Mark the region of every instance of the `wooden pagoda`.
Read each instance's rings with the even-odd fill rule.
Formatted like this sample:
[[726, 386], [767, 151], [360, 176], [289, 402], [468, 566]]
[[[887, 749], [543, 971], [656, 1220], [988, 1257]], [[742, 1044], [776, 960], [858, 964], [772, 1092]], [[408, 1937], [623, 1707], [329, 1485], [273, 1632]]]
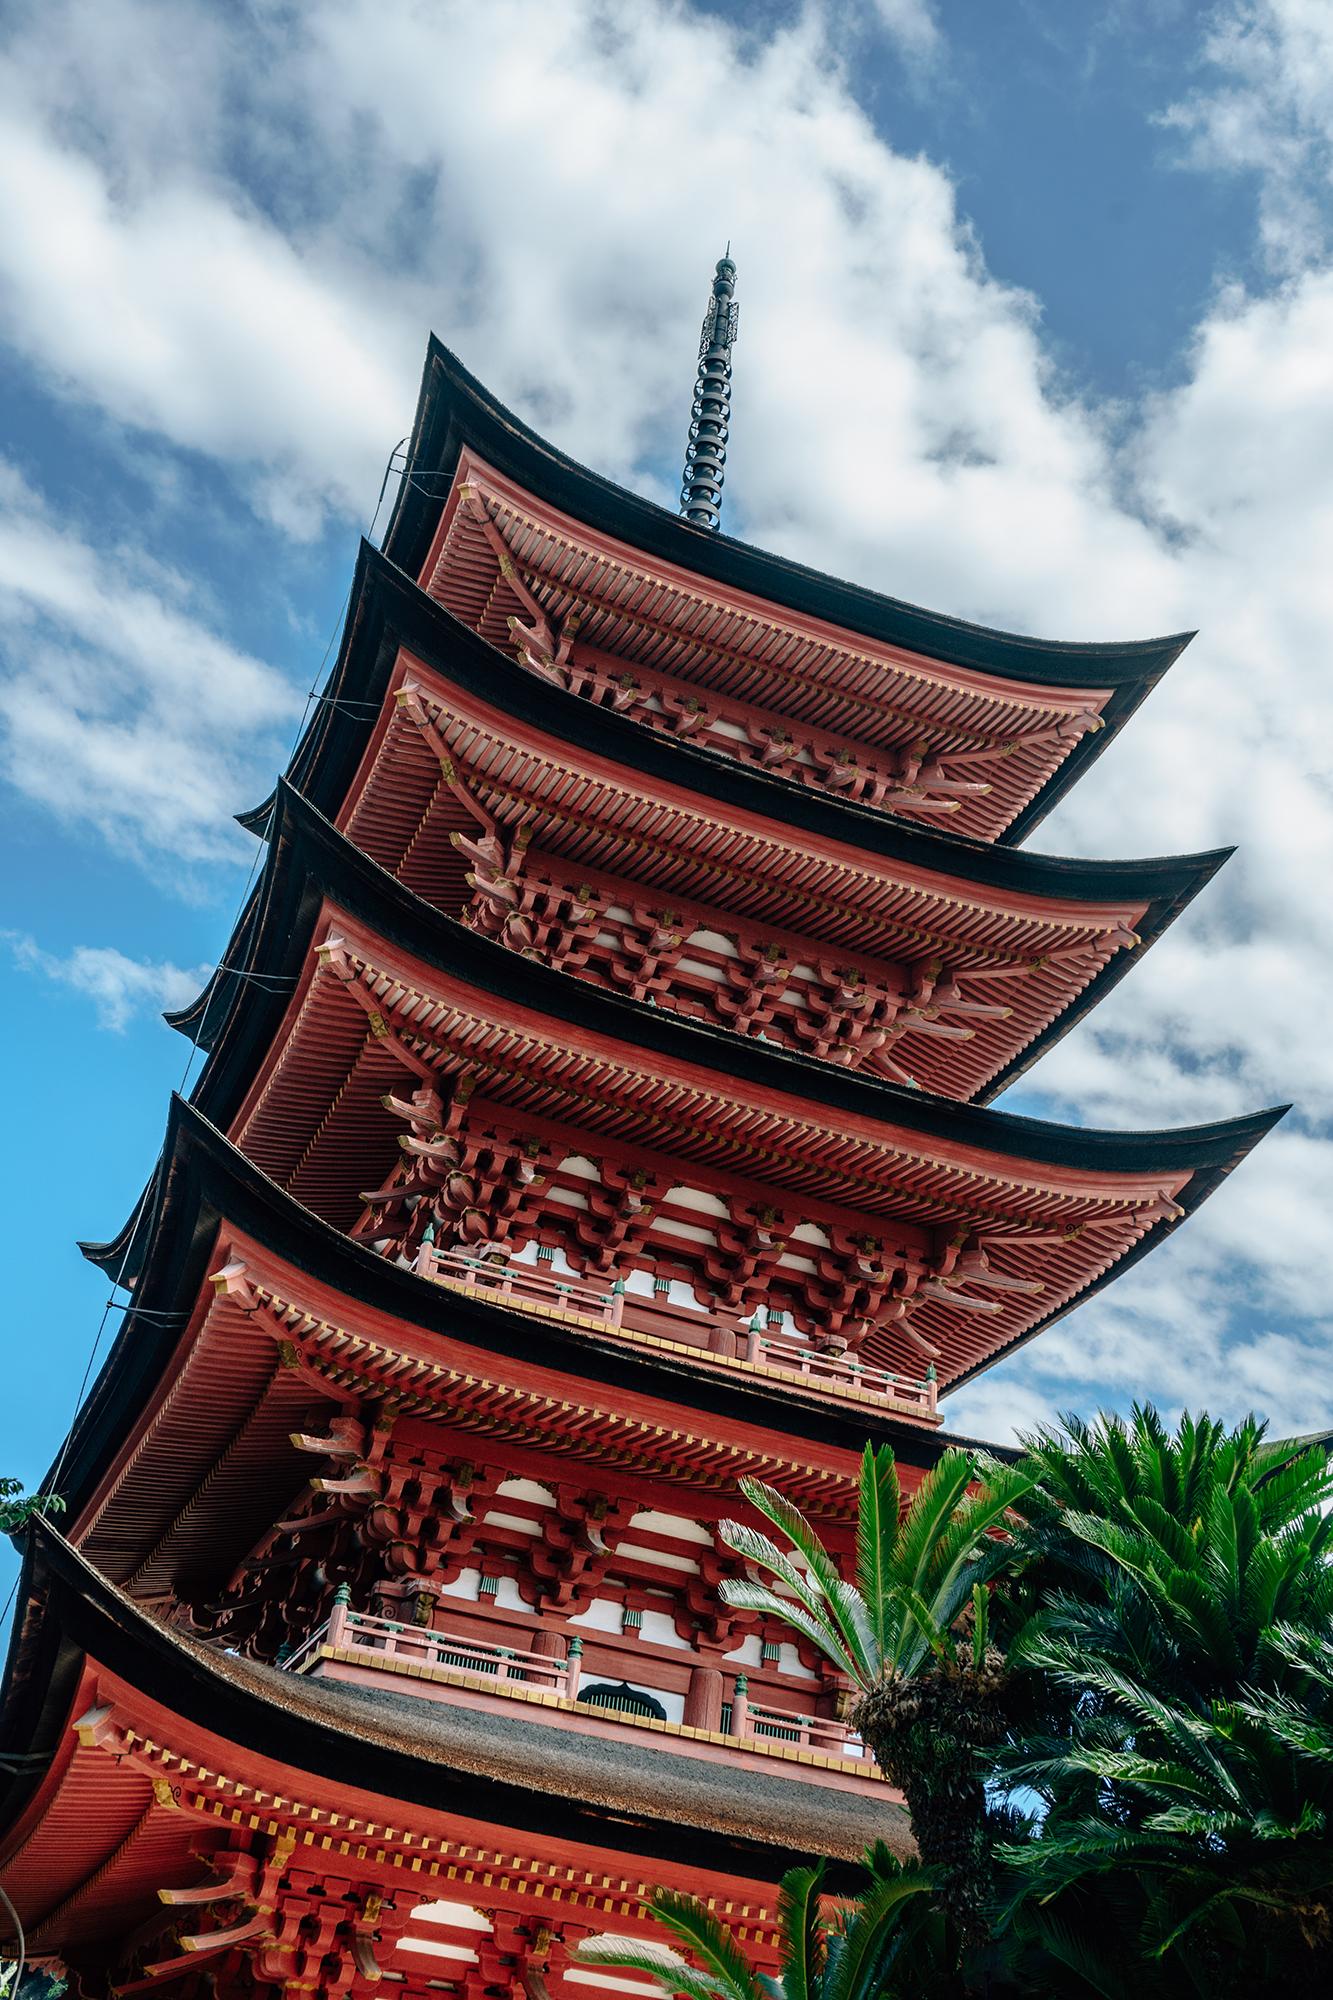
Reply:
[[1275, 1113], [1174, 1133], [1065, 1130], [985, 1106], [1125, 972], [1225, 857], [1086, 864], [1022, 852], [1016, 844], [1130, 716], [1184, 643], [1040, 644], [928, 614], [726, 539], [708, 524], [719, 482], [717, 324], [682, 520], [610, 485], [538, 439], [432, 343], [403, 486], [382, 551], [362, 548], [337, 667], [276, 793], [247, 821], [267, 842], [264, 870], [209, 987], [174, 1023], [209, 1053], [191, 1101], [175, 1101], [152, 1185], [121, 1236], [86, 1253], [131, 1293], [122, 1331], [61, 1456], [62, 1525], [32, 1530], [0, 1724], [0, 1871], [36, 1963], [68, 1967], [82, 1994], [492, 2000], [639, 1992], [639, 1983], [569, 1962], [585, 1933], [634, 1927], [648, 1885], [701, 1892], [772, 1962], [775, 1880], [798, 1852], [853, 1857], [872, 1836], [906, 1846], [903, 1810], [845, 1725], [846, 1688], [805, 1644], [719, 1601], [734, 1561], [715, 1538], [745, 1472], [771, 1479], [846, 1547], [862, 1440], [891, 1440], [910, 1486], [941, 1450], [941, 1399], [1094, 1292], [1175, 1229], [1267, 1129]]

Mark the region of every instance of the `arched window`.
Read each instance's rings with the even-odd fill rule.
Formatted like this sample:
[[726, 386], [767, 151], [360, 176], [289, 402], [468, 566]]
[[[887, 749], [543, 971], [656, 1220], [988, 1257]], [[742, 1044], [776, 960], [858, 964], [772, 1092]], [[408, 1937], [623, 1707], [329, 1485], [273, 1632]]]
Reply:
[[667, 1721], [666, 1712], [661, 1703], [644, 1691], [623, 1682], [618, 1684], [600, 1683], [580, 1688], [578, 1700], [600, 1708]]

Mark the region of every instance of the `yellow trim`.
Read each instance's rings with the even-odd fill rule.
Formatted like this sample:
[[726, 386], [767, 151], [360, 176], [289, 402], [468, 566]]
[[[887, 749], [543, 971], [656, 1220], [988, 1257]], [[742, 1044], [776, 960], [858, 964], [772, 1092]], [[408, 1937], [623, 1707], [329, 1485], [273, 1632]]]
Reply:
[[872, 1760], [836, 1757], [753, 1736], [739, 1737], [601, 1707], [543, 1689], [535, 1689], [494, 1677], [405, 1660], [367, 1647], [348, 1646], [330, 1647], [324, 1644], [299, 1671], [306, 1675], [320, 1659], [497, 1695], [546, 1708], [555, 1708], [658, 1732], [825, 1769], [884, 1782], [883, 1775]]

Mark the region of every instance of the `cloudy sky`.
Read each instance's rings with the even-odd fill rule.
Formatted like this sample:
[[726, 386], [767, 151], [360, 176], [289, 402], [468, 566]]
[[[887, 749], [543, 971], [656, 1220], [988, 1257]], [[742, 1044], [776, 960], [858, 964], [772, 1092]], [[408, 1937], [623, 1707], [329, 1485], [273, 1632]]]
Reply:
[[1048, 638], [1132, 638], [1197, 626], [1201, 634], [1148, 706], [1033, 843], [1049, 851], [1122, 856], [1240, 844], [1235, 860], [1149, 959], [1004, 1102], [1051, 1118], [1115, 1126], [1200, 1121], [1295, 1098], [1287, 1123], [1168, 1248], [949, 1406], [957, 1427], [997, 1436], [1059, 1410], [1153, 1398], [1305, 1428], [1333, 1423], [1329, 1281], [1333, 744], [1333, 8], [1317, 0], [517, 0], [258, 0], [228, 9], [181, 0], [9, 0], [0, 67], [0, 331], [6, 423], [0, 460], [0, 815], [7, 854], [0, 965], [6, 988], [8, 1423], [2, 1470], [39, 1477], [74, 1406], [107, 1293], [72, 1241], [112, 1234], [137, 1197], [191, 1051], [157, 1017], [192, 993], [222, 950], [255, 853], [230, 816], [265, 795], [335, 636], [358, 537], [375, 517], [387, 457], [409, 426], [427, 331], [433, 327], [501, 397], [580, 460], [670, 504], [711, 263], [731, 238], [743, 300], [726, 523], [733, 533], [938, 609]]

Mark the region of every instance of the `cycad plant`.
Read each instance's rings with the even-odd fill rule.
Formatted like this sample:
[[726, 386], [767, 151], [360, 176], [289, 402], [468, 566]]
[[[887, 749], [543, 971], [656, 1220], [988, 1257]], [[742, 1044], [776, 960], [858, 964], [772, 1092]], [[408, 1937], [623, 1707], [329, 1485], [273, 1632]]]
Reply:
[[857, 1689], [850, 1719], [881, 1769], [904, 1793], [918, 1850], [966, 1950], [985, 1936], [984, 1906], [990, 1883], [990, 1837], [982, 1753], [1004, 1735], [1005, 1661], [989, 1641], [986, 1578], [998, 1563], [994, 1536], [1031, 1486], [1031, 1475], [959, 1450], [946, 1451], [904, 1508], [892, 1450], [867, 1446], [861, 1466], [854, 1580], [846, 1578], [810, 1523], [785, 1496], [757, 1480], [742, 1481], [744, 1496], [787, 1539], [792, 1555], [752, 1527], [726, 1520], [719, 1532], [729, 1548], [772, 1581], [749, 1578], [721, 1584], [727, 1604], [781, 1619], [814, 1642]]
[[1325, 1447], [1266, 1439], [1265, 1426], [1251, 1416], [1233, 1431], [1208, 1418], [1185, 1415], [1173, 1434], [1153, 1409], [1137, 1407], [1129, 1420], [1104, 1415], [1092, 1426], [1067, 1418], [1063, 1429], [1026, 1438], [1023, 1469], [1032, 1484], [1015, 1564], [1051, 1598], [1054, 1625], [1071, 1610], [1084, 1617], [1101, 1611], [1106, 1645], [1115, 1645], [1116, 1614], [1126, 1612], [1142, 1630], [1155, 1687], [1175, 1686], [1196, 1703], [1228, 1694], [1253, 1675], [1271, 1629], [1281, 1621], [1326, 1630], [1333, 1615], [1333, 1517], [1333, 1476]]
[[1026, 1465], [1035, 1479], [1012, 1559], [1042, 1593], [1042, 1607], [1017, 1636], [1010, 1660], [1053, 1695], [1054, 1726], [1010, 1743], [999, 1758], [1008, 1780], [1038, 1793], [1046, 1804], [1041, 1838], [1003, 1852], [1010, 1879], [1008, 1922], [1052, 1946], [1076, 1937], [1101, 1955], [1102, 1970], [1085, 1990], [1145, 1995], [1154, 1968], [1170, 1991], [1333, 1991], [1333, 1482], [1325, 1449], [1269, 1441], [1253, 1419], [1234, 1430], [1187, 1416], [1173, 1436], [1153, 1411], [1137, 1410], [1128, 1423], [1111, 1418], [1030, 1439]]
[[903, 1865], [881, 1844], [864, 1855], [865, 1884], [855, 1899], [833, 1902], [824, 1895], [825, 1864], [793, 1868], [782, 1880], [777, 1911], [783, 1956], [777, 1979], [755, 1972], [729, 1928], [702, 1901], [670, 1891], [658, 1891], [645, 1905], [675, 1940], [672, 1946], [607, 1934], [585, 1940], [574, 1956], [579, 1963], [641, 1971], [655, 1978], [664, 1996], [681, 1995], [687, 2000], [949, 2000], [958, 1990], [945, 1923], [927, 1870]]
[[1011, 1775], [1044, 1789], [1051, 1805], [1041, 1839], [1000, 1851], [1006, 1893], [996, 1915], [1017, 1963], [1035, 1945], [1052, 1993], [1094, 1993], [1129, 2000], [1281, 1992], [1291, 2000], [1333, 1992], [1333, 1642], [1279, 1627], [1270, 1635], [1271, 1665], [1290, 1680], [1288, 1692], [1252, 1691], [1200, 1713], [1156, 1696], [1098, 1660], [1062, 1654], [1059, 1672], [1076, 1677], [1081, 1698], [1103, 1697], [1101, 1710], [1082, 1719], [1062, 1754], [1032, 1745], [1010, 1754]]

